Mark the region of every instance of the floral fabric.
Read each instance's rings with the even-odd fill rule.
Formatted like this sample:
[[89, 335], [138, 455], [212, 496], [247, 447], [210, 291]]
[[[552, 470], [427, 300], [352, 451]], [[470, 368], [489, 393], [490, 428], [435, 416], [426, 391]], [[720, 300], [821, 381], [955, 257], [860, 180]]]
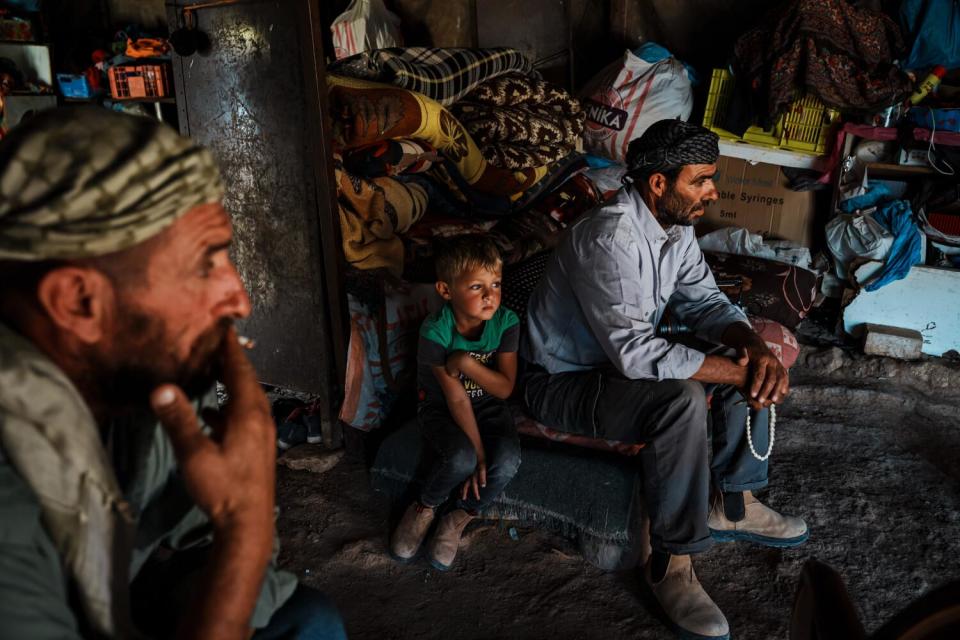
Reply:
[[845, 0], [797, 0], [779, 5], [760, 26], [742, 35], [735, 45], [735, 70], [739, 81], [745, 81], [757, 103], [757, 111], [769, 123], [783, 113], [800, 92], [805, 91], [817, 96], [828, 106], [843, 110], [872, 110], [890, 105], [908, 95], [912, 89], [912, 81], [893, 63], [907, 53], [898, 26], [883, 13], [857, 7]]

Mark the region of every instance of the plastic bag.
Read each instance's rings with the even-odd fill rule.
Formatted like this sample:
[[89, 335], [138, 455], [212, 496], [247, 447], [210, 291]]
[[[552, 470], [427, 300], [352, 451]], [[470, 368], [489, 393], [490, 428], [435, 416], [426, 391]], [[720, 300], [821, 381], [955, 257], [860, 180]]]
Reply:
[[727, 227], [709, 233], [699, 238], [698, 243], [701, 250], [705, 251], [755, 257], [788, 264], [806, 269], [811, 269], [811, 255], [809, 249], [788, 241], [765, 241], [760, 234], [750, 233], [747, 229], [738, 227]]
[[167, 40], [159, 38], [139, 38], [135, 40], [128, 37], [127, 40], [125, 55], [132, 58], [153, 58], [166, 56], [169, 52], [170, 46]]
[[875, 222], [883, 226], [892, 236], [892, 243], [882, 271], [864, 287], [868, 291], [874, 291], [894, 281], [905, 278], [913, 265], [923, 263], [923, 239], [914, 219], [909, 201], [899, 200], [881, 205], [875, 215]]
[[626, 167], [620, 164], [614, 164], [608, 167], [589, 169], [584, 173], [594, 184], [600, 192], [604, 199], [616, 192], [623, 187], [623, 178], [626, 172]]
[[[636, 56], [648, 62], [653, 63], [659, 62], [664, 59], [672, 57], [672, 53], [664, 47], [654, 42], [646, 42], [632, 51]], [[699, 85], [699, 78], [695, 70], [690, 64], [683, 62], [685, 68], [687, 72], [691, 85], [695, 87]]]
[[960, 0], [904, 0], [899, 11], [904, 34], [909, 41], [910, 53], [903, 65], [904, 69], [921, 69], [938, 65], [943, 65], [949, 69], [960, 67]]
[[400, 19], [386, 8], [382, 0], [353, 0], [347, 10], [335, 19], [331, 26], [335, 58], [339, 59], [351, 56], [367, 50], [402, 46], [402, 39], [399, 28]]
[[840, 214], [828, 223], [825, 228], [828, 249], [835, 259], [835, 268], [838, 277], [845, 278], [850, 269], [857, 263], [873, 260], [886, 261], [893, 241], [893, 236], [883, 226], [868, 215], [856, 215]]
[[627, 50], [623, 57], [600, 72], [581, 92], [587, 117], [583, 136], [585, 151], [623, 163], [629, 141], [638, 137], [653, 123], [663, 119], [689, 119], [693, 104], [691, 83], [684, 65], [673, 56], [654, 63], [645, 61]]

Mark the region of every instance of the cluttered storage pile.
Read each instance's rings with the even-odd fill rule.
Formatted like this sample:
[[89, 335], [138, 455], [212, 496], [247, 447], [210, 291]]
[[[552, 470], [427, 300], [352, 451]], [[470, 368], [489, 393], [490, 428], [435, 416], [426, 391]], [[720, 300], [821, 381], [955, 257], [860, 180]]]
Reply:
[[601, 202], [597, 189], [581, 173], [589, 164], [578, 150], [585, 119], [581, 102], [562, 89], [542, 80], [525, 57], [512, 48], [466, 49], [391, 48], [364, 52], [331, 66], [328, 77], [336, 154], [334, 159], [345, 257], [354, 270], [348, 280], [352, 327], [346, 400], [341, 417], [349, 424], [366, 430], [379, 425], [410, 371], [417, 329], [424, 316], [438, 305], [433, 290], [432, 241], [447, 235], [482, 233], [495, 238], [508, 265], [545, 250], [570, 220]]
[[[700, 243], [724, 291], [753, 316], [793, 330], [817, 300], [846, 287], [863, 295], [904, 277], [923, 257], [925, 238], [933, 233], [947, 264], [958, 254], [957, 195], [936, 179], [957, 163], [940, 150], [953, 142], [948, 112], [956, 98], [944, 80], [939, 91], [931, 91], [948, 69], [960, 67], [960, 28], [943, 37], [943, 24], [916, 29], [916, 20], [930, 20], [925, 0], [905, 0], [901, 25], [886, 15], [837, 0], [798, 0], [776, 6], [760, 27], [738, 36], [728, 68], [696, 71], [653, 42], [615, 59], [575, 96], [543, 80], [528, 59], [514, 49], [369, 48], [370, 40], [397, 45], [389, 24], [355, 49], [327, 68], [343, 248], [347, 263], [351, 334], [342, 422], [362, 430], [376, 429], [411, 384], [418, 325], [440, 302], [433, 290], [432, 247], [443, 236], [476, 233], [493, 237], [505, 258], [505, 304], [523, 308], [524, 299], [510, 301], [511, 290], [530, 292], [537, 265], [566, 226], [622, 187], [626, 146], [652, 123], [665, 118], [697, 119], [722, 137], [717, 187], [721, 199], [707, 208]], [[924, 185], [878, 183], [876, 148], [852, 146], [870, 138], [889, 141], [883, 163], [899, 165], [896, 154], [924, 158]], [[800, 161], [781, 166], [748, 161], [766, 149]], [[816, 210], [817, 190], [834, 191], [830, 211]], [[334, 24], [335, 41], [360, 43], [343, 24]], [[793, 335], [784, 335], [777, 348], [796, 350]], [[949, 9], [945, 24], [960, 23], [960, 8]], [[871, 270], [858, 269], [864, 258], [875, 261]]]

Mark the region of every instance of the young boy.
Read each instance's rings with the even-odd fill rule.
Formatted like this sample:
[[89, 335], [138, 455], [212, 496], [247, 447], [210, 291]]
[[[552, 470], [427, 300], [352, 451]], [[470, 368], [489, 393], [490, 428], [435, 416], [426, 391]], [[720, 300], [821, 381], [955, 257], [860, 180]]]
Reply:
[[502, 262], [495, 243], [485, 237], [462, 237], [451, 239], [436, 257], [437, 291], [447, 302], [439, 311], [426, 319], [421, 327], [418, 350], [418, 418], [425, 446], [435, 459], [424, 478], [419, 500], [408, 507], [391, 539], [391, 552], [397, 560], [408, 561], [416, 555], [438, 509], [457, 488], [457, 502], [441, 519], [428, 551], [432, 565], [441, 570], [448, 570], [454, 561], [462, 533], [467, 524], [498, 496], [516, 473], [520, 463], [520, 448], [513, 419], [504, 401], [512, 394], [516, 378], [519, 323], [516, 313], [500, 307]]

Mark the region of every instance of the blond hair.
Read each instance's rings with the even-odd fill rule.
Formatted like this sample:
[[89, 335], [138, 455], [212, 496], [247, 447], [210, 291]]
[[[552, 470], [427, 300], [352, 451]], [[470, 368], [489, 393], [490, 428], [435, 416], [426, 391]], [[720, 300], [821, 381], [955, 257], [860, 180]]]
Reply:
[[498, 247], [490, 237], [475, 235], [464, 235], [447, 239], [438, 249], [435, 261], [435, 269], [438, 280], [450, 284], [459, 276], [468, 270], [483, 269], [493, 272], [502, 268], [502, 260]]

